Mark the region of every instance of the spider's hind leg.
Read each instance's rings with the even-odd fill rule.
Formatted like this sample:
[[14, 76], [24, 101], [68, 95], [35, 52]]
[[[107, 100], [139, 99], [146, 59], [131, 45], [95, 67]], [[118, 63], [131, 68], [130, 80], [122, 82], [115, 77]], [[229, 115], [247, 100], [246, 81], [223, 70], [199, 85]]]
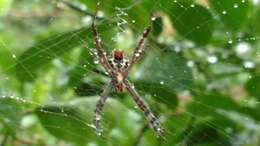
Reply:
[[124, 82], [127, 89], [132, 96], [134, 100], [138, 106], [139, 108], [144, 114], [149, 123], [149, 127], [153, 129], [156, 132], [157, 136], [162, 137], [163, 130], [160, 123], [159, 119], [156, 117], [145, 103], [140, 96], [136, 91], [128, 80], [125, 80]]
[[109, 94], [111, 91], [113, 84], [112, 80], [106, 87], [100, 96], [99, 100], [98, 100], [96, 105], [94, 117], [93, 122], [95, 130], [97, 135], [100, 136], [102, 132], [101, 126], [100, 126], [102, 111], [105, 103], [107, 99]]

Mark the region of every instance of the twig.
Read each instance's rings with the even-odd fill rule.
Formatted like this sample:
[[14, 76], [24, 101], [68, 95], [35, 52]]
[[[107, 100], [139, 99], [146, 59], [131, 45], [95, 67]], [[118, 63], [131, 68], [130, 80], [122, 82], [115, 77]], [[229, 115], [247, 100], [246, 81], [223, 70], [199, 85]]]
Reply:
[[[79, 6], [79, 4], [75, 3], [65, 0], [61, 0], [57, 1], [60, 2], [64, 4], [70, 8], [74, 10], [84, 14], [84, 15], [88, 15], [92, 17], [96, 16], [95, 15], [95, 14]], [[96, 17], [98, 20], [102, 20], [103, 18], [98, 16]]]

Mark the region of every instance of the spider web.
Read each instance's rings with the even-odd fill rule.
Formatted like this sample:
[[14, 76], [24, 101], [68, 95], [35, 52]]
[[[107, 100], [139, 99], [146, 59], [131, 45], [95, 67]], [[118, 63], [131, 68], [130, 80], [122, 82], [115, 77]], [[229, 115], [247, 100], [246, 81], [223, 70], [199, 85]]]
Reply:
[[[42, 77], [35, 78], [34, 74], [24, 66], [25, 70], [31, 75], [31, 77], [36, 79], [35, 83], [28, 83], [23, 86], [21, 90], [31, 90], [31, 94], [25, 95], [16, 89], [18, 85], [14, 79], [9, 78], [9, 74], [15, 67], [16, 63], [23, 64], [23, 60], [19, 60], [16, 54], [17, 49], [5, 40], [1, 38], [0, 46], [9, 52], [8, 56], [11, 58], [12, 65], [1, 70], [0, 80], [3, 84], [0, 91], [1, 100], [13, 100], [20, 105], [23, 111], [28, 110], [27, 107], [34, 108], [38, 107], [38, 112], [51, 116], [57, 116], [83, 125], [82, 129], [77, 129], [73, 131], [66, 129], [70, 125], [58, 126], [44, 124], [46, 128], [49, 127], [63, 131], [70, 134], [69, 140], [74, 139], [75, 136], [80, 140], [88, 141], [88, 145], [97, 145], [101, 143], [105, 143], [114, 137], [128, 141], [138, 142], [141, 145], [148, 145], [150, 141], [159, 141], [158, 145], [166, 140], [166, 143], [171, 141], [170, 137], [176, 137], [177, 135], [174, 128], [165, 127], [165, 136], [164, 140], [158, 140], [151, 130], [145, 128], [146, 122], [142, 114], [137, 108], [129, 95], [112, 93], [107, 104], [105, 106], [105, 112], [102, 125], [104, 132], [110, 132], [109, 134], [105, 134], [98, 138], [88, 139], [94, 135], [94, 130], [91, 124], [91, 119], [82, 119], [82, 116], [72, 109], [67, 108], [64, 103], [69, 103], [73, 106], [76, 106], [86, 114], [83, 116], [92, 118], [94, 106], [87, 108], [83, 106], [89, 106], [88, 102], [95, 103], [96, 99], [93, 92], [98, 95], [108, 81], [108, 79], [90, 68], [96, 68], [100, 69], [95, 59], [79, 65], [78, 58], [68, 57], [73, 53], [80, 57], [80, 48], [75, 51], [65, 53], [64, 58], [57, 54], [49, 54], [58, 56], [52, 62], [53, 70], [45, 72], [50, 76], [53, 76], [52, 79], [43, 79], [48, 77], [41, 72]], [[195, 93], [198, 96], [204, 96], [208, 92], [193, 87], [182, 82], [183, 80], [190, 81], [194, 81], [194, 78], [200, 78], [199, 74], [194, 74], [193, 78], [187, 78], [179, 81], [175, 76], [165, 78], [158, 80], [157, 84], [138, 84], [137, 89], [149, 105], [162, 106], [151, 96], [161, 96], [159, 95], [150, 95], [141, 89], [147, 89], [146, 85], [151, 90], [158, 90], [167, 84], [174, 83], [182, 89], [177, 92], [178, 98], [192, 102], [197, 106], [201, 106], [207, 110], [227, 116], [232, 120], [247, 118], [247, 116], [242, 117], [238, 114], [231, 114], [227, 111], [219, 109], [212, 105], [208, 105], [201, 102], [192, 97], [191, 93]], [[111, 16], [106, 16], [107, 29], [110, 29], [111, 25], [117, 25], [117, 32], [111, 40], [116, 43], [130, 55], [135, 42], [133, 38], [128, 45], [122, 40], [127, 39], [126, 35], [129, 30], [124, 26], [131, 25], [132, 29], [140, 34], [144, 31], [135, 24], [135, 20], [128, 21], [123, 17], [128, 15], [128, 11], [134, 8], [134, 6], [139, 4], [137, 0], [130, 6], [125, 8], [115, 7], [110, 8], [117, 10], [115, 14]], [[82, 96], [71, 100], [70, 96], [78, 96], [70, 89], [62, 88], [69, 80], [66, 73], [74, 67], [85, 70], [88, 74], [82, 80], [87, 83], [89, 82], [94, 86], [97, 91], [91, 91], [93, 95], [86, 100]], [[163, 123], [169, 119], [176, 119], [178, 125], [185, 123], [190, 126], [188, 129], [194, 129], [183, 134], [183, 141], [189, 138], [192, 133], [197, 131], [195, 125], [188, 123], [200, 116], [187, 110], [184, 110], [180, 107], [175, 110], [188, 117], [179, 118], [177, 113], [172, 114], [164, 113], [165, 109], [161, 109], [162, 113], [156, 113], [160, 118]], [[6, 123], [10, 123], [18, 129], [29, 128], [39, 125], [40, 120], [30, 113], [23, 117], [21, 123], [3, 113], [0, 114], [4, 119]], [[225, 31], [228, 36], [226, 40], [227, 44], [236, 44], [236, 52], [242, 54], [252, 47], [247, 41], [258, 40], [257, 36], [251, 36], [244, 38], [233, 38], [230, 31]], [[223, 128], [216, 122], [205, 117], [201, 123], [207, 127], [223, 134], [228, 139], [236, 141], [239, 138], [244, 138], [243, 136], [236, 138], [232, 132], [232, 128]], [[143, 57], [141, 65], [139, 65], [132, 71], [131, 76], [134, 80], [132, 81], [138, 81], [138, 77], [143, 73], [146, 66], [145, 60], [151, 51], [158, 50], [158, 48], [155, 44], [146, 42], [146, 52]], [[132, 125], [120, 126], [133, 129], [130, 137], [125, 139], [126, 134], [118, 128], [114, 126], [112, 130], [110, 124], [113, 122], [107, 113], [113, 113], [112, 117], [118, 117], [122, 116], [122, 123], [126, 122], [133, 123]], [[177, 55], [185, 49], [195, 45], [188, 40], [182, 41], [174, 40], [174, 45], [173, 49]], [[45, 90], [50, 90], [48, 94], [44, 94], [49, 98], [41, 99], [34, 99], [36, 95], [44, 89], [38, 89], [36, 84], [43, 84], [40, 82], [48, 82], [56, 85], [46, 85]], [[218, 63], [219, 58], [214, 53], [209, 51], [206, 58], [209, 65], [214, 65]], [[213, 133], [204, 133], [201, 137], [194, 139], [191, 138], [191, 142], [194, 143], [212, 138]], [[94, 45], [85, 42], [91, 42], [92, 38], [82, 39], [79, 37], [81, 43], [84, 48], [91, 49]], [[202, 2], [196, 0], [179, 15], [177, 16], [177, 20], [196, 4]], [[92, 134], [83, 135], [74, 131], [83, 129], [93, 129]], [[185, 63], [194, 73], [195, 64], [194, 60], [190, 59]], [[51, 25], [60, 19], [59, 16], [51, 16], [46, 26]], [[254, 62], [250, 61], [246, 61], [241, 65], [247, 68], [255, 68]], [[80, 24], [80, 19], [83, 25], [90, 23], [90, 16], [85, 17], [77, 20]], [[51, 136], [46, 137], [51, 139], [50, 146], [59, 142]], [[216, 82], [208, 85], [209, 90], [216, 88]], [[123, 110], [123, 112], [119, 112], [119, 116], [116, 115], [117, 110], [113, 105], [119, 106], [118, 108]], [[51, 105], [59, 108], [54, 108], [46, 110], [46, 105]], [[62, 87], [54, 91], [47, 87], [52, 86], [56, 88]], [[215, 141], [219, 145], [227, 145], [221, 141]], [[107, 46], [111, 46], [105, 42], [102, 38], [102, 45]], [[49, 48], [43, 49], [39, 51], [48, 53]], [[159, 65], [157, 70], [163, 70], [163, 64]], [[30, 137], [22, 136], [22, 131], [19, 136], [28, 140]], [[237, 141], [237, 145], [244, 145], [239, 142], [247, 142], [242, 140]], [[103, 47], [109, 52], [114, 48]], [[181, 5], [183, 4], [176, 0], [172, 2]], [[198, 28], [195, 26], [187, 35]], [[200, 22], [201, 28], [208, 20], [204, 22]], [[154, 57], [160, 63], [162, 58]], [[250, 118], [247, 122], [255, 124]], [[109, 4], [103, 3], [102, 4], [109, 8]], [[77, 31], [71, 36], [78, 36]], [[43, 135], [50, 135], [47, 131]], [[154, 5], [160, 4], [159, 0]], [[197, 48], [199, 53], [202, 48]], [[25, 23], [27, 20], [19, 20]], [[105, 23], [101, 19], [100, 24]], [[179, 143], [179, 145], [185, 145], [185, 143]], [[28, 46], [25, 42], [23, 45], [27, 47]], [[49, 2], [49, 6], [54, 5]], [[186, 126], [181, 130], [186, 130]], [[222, 14], [225, 15], [225, 9]], [[30, 135], [28, 130], [26, 134]], [[64, 145], [73, 145], [69, 143]], [[100, 16], [104, 15], [100, 12]], [[177, 70], [180, 66], [176, 66]], [[212, 49], [208, 46], [207, 49]], [[142, 128], [145, 129], [143, 133]]]

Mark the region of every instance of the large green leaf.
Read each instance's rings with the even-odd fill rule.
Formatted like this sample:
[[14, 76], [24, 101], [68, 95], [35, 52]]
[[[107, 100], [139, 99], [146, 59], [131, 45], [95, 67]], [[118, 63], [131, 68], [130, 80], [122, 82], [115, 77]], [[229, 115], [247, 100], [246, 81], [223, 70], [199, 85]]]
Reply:
[[0, 0], [0, 16], [5, 15], [3, 14], [7, 14], [6, 13], [9, 9], [12, 3], [12, 0]]
[[254, 22], [253, 23], [255, 28], [258, 35], [260, 36], [260, 27], [259, 23], [260, 17], [260, 6], [258, 6], [256, 11], [255, 12], [253, 20]]
[[246, 88], [246, 89], [250, 95], [254, 96], [258, 99], [260, 100], [260, 75], [256, 75], [249, 79], [245, 86]]
[[85, 75], [95, 68], [96, 67], [97, 67], [95, 63], [94, 65], [94, 60], [97, 60], [92, 56], [90, 56], [88, 51], [87, 48], [83, 48], [81, 55], [80, 55], [78, 64], [72, 69], [69, 73], [70, 78], [68, 84], [70, 87], [74, 87], [79, 85], [82, 81]]
[[81, 41], [86, 39], [84, 38], [88, 38], [90, 30], [89, 28], [83, 28], [77, 30], [64, 33], [60, 34], [58, 34], [40, 42], [35, 45], [24, 52], [18, 59], [16, 65], [16, 73], [18, 78], [23, 81], [31, 81], [35, 79], [37, 75], [37, 71], [48, 64], [49, 63], [55, 58], [63, 54], [63, 53], [71, 51], [73, 48], [83, 43]]
[[[65, 53], [68, 53], [74, 48], [81, 45], [92, 47], [94, 43], [94, 40], [90, 28], [86, 27], [83, 28], [55, 35], [34, 45], [34, 46], [26, 50], [18, 59], [16, 65], [16, 73], [18, 78], [22, 81], [33, 81], [37, 76], [37, 71], [42, 68], [49, 64], [53, 59], [58, 57]], [[115, 30], [114, 23], [110, 21], [110, 22], [106, 21], [102, 21], [102, 23], [97, 25], [97, 29], [102, 40], [101, 44], [111, 47], [106, 49], [112, 49], [115, 44], [111, 38], [115, 34]], [[89, 48], [84, 47], [85, 50], [83, 52], [88, 60], [89, 62], [92, 57], [90, 57]], [[86, 67], [88, 67], [90, 70], [92, 65]], [[110, 29], [106, 29], [109, 25]]]
[[153, 19], [152, 22], [152, 29], [153, 27], [152, 34], [155, 36], [157, 36], [162, 32], [163, 28], [163, 22], [162, 17], [153, 17], [155, 18], [151, 18]]
[[207, 94], [201, 93], [194, 98], [192, 103], [188, 106], [188, 111], [195, 116], [208, 117], [210, 117], [214, 119], [214, 120], [219, 123], [217, 125], [221, 127], [231, 126], [232, 124], [230, 120], [219, 112], [219, 110], [232, 111], [239, 112], [250, 116], [256, 120], [259, 120], [260, 116], [260, 112], [258, 107], [254, 108], [244, 107], [241, 105], [235, 102], [232, 98], [221, 95], [217, 93], [211, 93]]
[[80, 141], [87, 141], [89, 137], [90, 138], [91, 138], [90, 134], [90, 128], [85, 122], [77, 109], [67, 106], [60, 106], [48, 105], [50, 106], [46, 106], [38, 108], [37, 107], [36, 113], [40, 120], [43, 126], [53, 135], [59, 138], [69, 141], [79, 142]]
[[148, 82], [140, 80], [135, 82], [136, 88], [141, 90], [146, 93], [151, 95], [157, 102], [163, 103], [169, 107], [173, 109], [177, 107], [178, 103], [178, 100], [174, 89], [167, 87], [169, 86], [164, 86], [159, 83], [152, 83], [152, 81], [150, 82]]
[[229, 146], [230, 144], [228, 141], [230, 137], [231, 136], [227, 136], [227, 134], [223, 134], [223, 132], [219, 132], [219, 129], [216, 128], [210, 124], [205, 124], [203, 121], [202, 123], [194, 124], [190, 132], [190, 134], [189, 132], [186, 138], [185, 136], [185, 140], [187, 145], [194, 145], [199, 146], [205, 144], [205, 146], [215, 146], [220, 144], [224, 146]]
[[157, 86], [156, 88], [160, 88], [167, 87], [173, 90], [180, 89], [189, 89], [191, 86], [193, 80], [190, 68], [186, 65], [186, 60], [180, 55], [174, 51], [173, 50], [172, 46], [167, 46], [161, 45], [160, 47], [158, 46], [152, 46], [155, 48], [152, 48], [148, 49], [147, 55], [143, 61], [139, 67], [138, 65], [138, 70], [136, 74], [138, 80], [145, 81], [155, 84], [161, 84], [161, 86]]
[[9, 131], [10, 132], [15, 132], [17, 128], [19, 128], [22, 117], [23, 116], [24, 108], [27, 107], [27, 103], [21, 98], [11, 97], [8, 96], [4, 97], [0, 97], [0, 123], [2, 123], [4, 125], [5, 129]]
[[216, 11], [221, 18], [224, 24], [230, 29], [235, 31], [240, 29], [247, 23], [250, 10], [250, 1], [248, 0], [210, 0], [210, 4]]
[[186, 38], [191, 40], [200, 45], [204, 45], [208, 43], [211, 39], [214, 28], [213, 25], [213, 18], [211, 14], [207, 9], [200, 5], [187, 3], [183, 2], [178, 2], [176, 3], [172, 2], [166, 7], [170, 7], [166, 10], [165, 7], [160, 8], [169, 15], [174, 27], [180, 35]]
[[[50, 132], [54, 136], [64, 140], [82, 144], [87, 142], [91, 142], [95, 141], [110, 144], [115, 142], [121, 145], [129, 145], [133, 139], [135, 135], [135, 130], [138, 130], [138, 126], [137, 121], [140, 117], [117, 101], [112, 99], [109, 99], [106, 104], [104, 110], [104, 114], [102, 114], [102, 124], [104, 131], [101, 137], [96, 136], [94, 130], [91, 125], [93, 119], [94, 109], [98, 98], [81, 98], [70, 102], [69, 104], [57, 105], [48, 105], [41, 107], [37, 108], [36, 113], [45, 129]], [[105, 142], [103, 138], [106, 138]]]
[[[136, 77], [135, 82], [138, 87], [136, 88], [151, 94], [157, 101], [164, 103], [170, 107], [175, 108], [178, 102], [176, 95], [176, 90], [181, 89], [189, 89], [192, 83], [192, 76], [190, 68], [186, 67], [186, 62], [184, 58], [180, 56], [175, 52], [171, 50], [170, 51], [170, 47], [168, 51], [159, 50], [158, 48], [156, 49], [150, 49], [146, 57], [140, 66], [138, 66], [138, 71], [136, 71]], [[163, 46], [166, 47], [168, 46]]]

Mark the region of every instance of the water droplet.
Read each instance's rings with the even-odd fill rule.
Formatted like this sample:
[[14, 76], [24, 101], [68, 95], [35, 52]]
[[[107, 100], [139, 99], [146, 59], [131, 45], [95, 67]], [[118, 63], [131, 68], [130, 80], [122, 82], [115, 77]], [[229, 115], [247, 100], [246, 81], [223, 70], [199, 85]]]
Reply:
[[90, 16], [86, 16], [82, 18], [81, 21], [85, 24], [87, 24], [91, 22], [92, 17]]
[[94, 64], [98, 64], [99, 62], [100, 61], [96, 60], [95, 59]]
[[209, 56], [207, 59], [208, 62], [212, 64], [216, 63], [218, 60], [219, 59], [215, 56]]
[[248, 51], [250, 47], [250, 45], [248, 43], [242, 42], [240, 43], [236, 46], [236, 53], [239, 54], [243, 54], [247, 52], [248, 52]]
[[225, 15], [227, 14], [227, 11], [223, 10], [225, 11], [222, 11], [222, 14]]
[[164, 81], [160, 81], [160, 84], [163, 85], [164, 83]]
[[17, 58], [15, 54], [12, 54], [12, 58]]
[[141, 55], [139, 53], [135, 53], [135, 56], [138, 57]]
[[231, 40], [229, 40], [228, 43], [231, 44], [234, 42]]
[[152, 17], [151, 20], [154, 21], [156, 20], [156, 17]]
[[255, 67], [255, 63], [251, 61], [245, 61], [243, 64], [245, 68], [251, 69]]
[[236, 8], [238, 8], [238, 4], [236, 2], [233, 7]]
[[190, 7], [195, 7], [195, 5], [193, 4], [191, 4]]
[[98, 11], [97, 14], [98, 17], [104, 17], [104, 13], [102, 11]]
[[187, 62], [187, 66], [189, 67], [193, 67], [194, 65], [194, 61], [190, 60]]

